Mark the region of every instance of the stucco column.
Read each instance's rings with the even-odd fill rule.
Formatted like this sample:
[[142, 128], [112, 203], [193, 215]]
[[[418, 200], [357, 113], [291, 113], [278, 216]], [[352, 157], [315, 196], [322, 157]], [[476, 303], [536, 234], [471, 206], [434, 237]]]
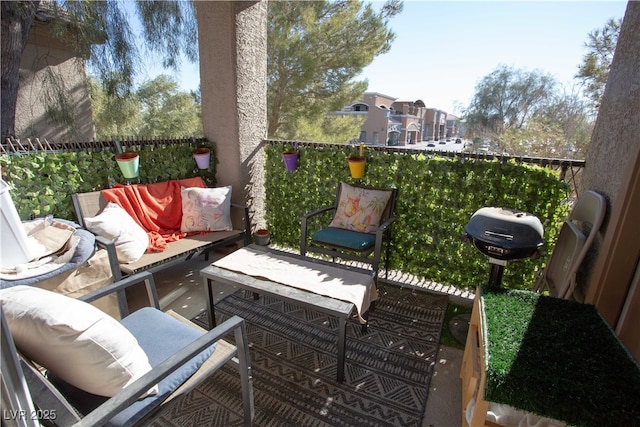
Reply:
[[196, 6], [198, 25], [203, 128], [205, 137], [215, 143], [219, 161], [216, 178], [219, 186], [232, 185], [232, 200], [237, 203], [247, 203], [250, 208], [253, 228], [264, 226], [264, 157], [259, 145], [266, 135], [267, 121], [266, 116], [267, 2], [197, 1]]
[[638, 280], [640, 253], [640, 241], [638, 237], [638, 220], [640, 213], [640, 34], [640, 2], [629, 1], [627, 7], [594, 130], [591, 139], [583, 177], [584, 189], [594, 189], [605, 195], [609, 200], [607, 216], [603, 228], [603, 236], [594, 257], [587, 257], [581, 269], [587, 270], [585, 302], [593, 304], [616, 331], [629, 350], [640, 360], [640, 339], [638, 335], [638, 325], [640, 321], [640, 286]]
[[613, 205], [621, 191], [625, 190], [621, 188], [625, 172], [635, 162], [638, 146], [638, 131], [640, 127], [640, 38], [637, 28], [640, 23], [640, 3], [631, 0], [627, 6], [611, 68], [586, 157], [586, 165], [583, 175], [583, 190], [594, 189], [604, 194]]

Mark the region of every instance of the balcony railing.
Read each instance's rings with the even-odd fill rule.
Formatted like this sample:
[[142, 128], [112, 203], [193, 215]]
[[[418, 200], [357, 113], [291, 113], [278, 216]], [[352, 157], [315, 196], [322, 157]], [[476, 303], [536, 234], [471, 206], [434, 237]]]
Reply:
[[[528, 157], [514, 157], [467, 153], [456, 153], [380, 146], [363, 148], [367, 163], [364, 178], [357, 180], [350, 178], [347, 157], [360, 151], [358, 146], [304, 142], [296, 144], [300, 155], [298, 169], [290, 172], [286, 170], [280, 153], [293, 147], [293, 141], [265, 140], [262, 145], [265, 155], [265, 217], [275, 243], [295, 249], [299, 246], [301, 216], [312, 210], [332, 203], [338, 181], [355, 182], [375, 186], [392, 186], [400, 189], [390, 261], [392, 271], [462, 290], [471, 289], [485, 281], [488, 274], [488, 259], [475, 250], [465, 237], [463, 227], [476, 210], [485, 206], [509, 207], [536, 214], [544, 224], [547, 243], [543, 250], [550, 252], [556, 237], [559, 223], [566, 216], [584, 165], [582, 161]], [[13, 198], [23, 219], [50, 214], [73, 220], [71, 203], [66, 194], [103, 188], [114, 182], [109, 177], [118, 173], [113, 157], [113, 141], [63, 144], [54, 144], [44, 141], [3, 141], [0, 162], [5, 180], [14, 181]], [[141, 150], [141, 182], [152, 182], [200, 175], [189, 153], [195, 144], [212, 144], [205, 140], [184, 139], [144, 141], [122, 140], [124, 148]], [[545, 257], [509, 263], [505, 271], [504, 285], [513, 288], [531, 288], [538, 270], [544, 265]], [[324, 218], [309, 227], [326, 226], [330, 219]], [[207, 182], [215, 186], [215, 169]]]
[[[292, 172], [285, 169], [281, 153], [292, 148], [295, 142], [268, 140], [264, 142], [266, 157], [266, 218], [276, 242], [293, 247], [299, 246], [301, 216], [310, 211], [333, 203], [337, 182], [345, 181], [380, 187], [397, 187], [399, 195], [390, 261], [392, 269], [464, 290], [472, 289], [486, 281], [488, 273], [488, 259], [477, 252], [465, 237], [464, 226], [475, 211], [484, 206], [508, 207], [532, 213], [544, 223], [547, 243], [543, 250], [549, 252], [556, 238], [559, 224], [566, 216], [583, 162], [529, 157], [513, 157], [441, 152], [378, 146], [363, 148], [367, 163], [364, 178], [357, 180], [351, 178], [347, 164], [348, 156], [359, 153], [360, 146], [312, 143], [296, 143], [299, 154], [299, 168]], [[509, 287], [531, 289], [545, 257], [512, 262], [505, 272], [505, 285]], [[310, 226], [319, 228], [328, 224], [331, 218], [326, 218]]]

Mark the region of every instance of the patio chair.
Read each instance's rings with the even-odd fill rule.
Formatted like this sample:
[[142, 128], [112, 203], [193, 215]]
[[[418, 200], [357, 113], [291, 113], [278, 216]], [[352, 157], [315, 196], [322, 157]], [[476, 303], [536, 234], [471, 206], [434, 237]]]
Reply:
[[[153, 276], [144, 271], [77, 299], [41, 289], [23, 286], [1, 290], [2, 366], [2, 403], [5, 414], [13, 414], [17, 425], [40, 426], [39, 422], [64, 426], [147, 425], [168, 402], [189, 392], [230, 359], [238, 363], [242, 392], [245, 425], [251, 425], [254, 417], [254, 405], [245, 320], [235, 316], [208, 332], [174, 313], [160, 311]], [[119, 322], [87, 303], [141, 281], [145, 281], [151, 307], [144, 307], [125, 317]], [[232, 331], [235, 335], [235, 346], [221, 339]], [[21, 322], [15, 312], [28, 314], [27, 322]], [[32, 419], [31, 414], [37, 415], [40, 419]]]
[[[349, 184], [342, 182], [338, 184], [334, 204], [308, 213], [302, 217], [301, 232], [300, 254], [304, 256], [309, 252], [319, 253], [331, 256], [334, 261], [338, 258], [356, 261], [371, 265], [374, 273], [374, 278], [377, 283], [383, 245], [385, 249], [385, 279], [388, 274], [390, 248], [397, 196], [397, 188], [378, 188]], [[309, 236], [309, 222], [314, 216], [331, 212], [333, 216], [328, 226], [315, 231]]]
[[556, 297], [568, 299], [572, 297], [577, 284], [576, 277], [579, 270], [600, 229], [606, 213], [606, 202], [604, 197], [595, 191], [589, 190], [582, 194], [562, 226], [553, 251], [546, 266], [538, 280], [535, 289], [539, 293], [549, 288], [549, 294]]

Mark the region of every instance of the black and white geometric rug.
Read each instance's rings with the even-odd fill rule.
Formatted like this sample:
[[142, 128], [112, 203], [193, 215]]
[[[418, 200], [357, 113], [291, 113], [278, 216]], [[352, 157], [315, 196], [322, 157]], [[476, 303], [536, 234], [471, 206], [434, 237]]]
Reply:
[[[221, 322], [233, 315], [243, 317], [247, 323], [254, 388], [256, 426], [420, 426], [428, 395], [431, 377], [434, 370], [440, 334], [447, 306], [448, 297], [381, 283], [377, 305], [370, 315], [368, 333], [363, 333], [355, 318], [347, 323], [345, 382], [336, 382], [337, 318], [264, 296], [255, 301], [251, 292], [239, 291], [216, 304], [217, 321]], [[165, 409], [153, 426], [241, 426], [243, 421], [241, 393], [238, 372], [232, 364], [227, 364], [194, 390]], [[203, 324], [207, 316], [199, 315], [194, 321]]]

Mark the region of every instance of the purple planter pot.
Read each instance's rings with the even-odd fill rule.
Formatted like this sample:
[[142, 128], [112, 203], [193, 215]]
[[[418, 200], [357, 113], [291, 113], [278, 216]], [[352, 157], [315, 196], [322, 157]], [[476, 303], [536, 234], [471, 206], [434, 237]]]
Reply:
[[285, 164], [286, 167], [288, 171], [292, 171], [296, 169], [298, 165], [298, 153], [296, 152], [285, 152], [287, 153], [283, 153], [283, 157]]

